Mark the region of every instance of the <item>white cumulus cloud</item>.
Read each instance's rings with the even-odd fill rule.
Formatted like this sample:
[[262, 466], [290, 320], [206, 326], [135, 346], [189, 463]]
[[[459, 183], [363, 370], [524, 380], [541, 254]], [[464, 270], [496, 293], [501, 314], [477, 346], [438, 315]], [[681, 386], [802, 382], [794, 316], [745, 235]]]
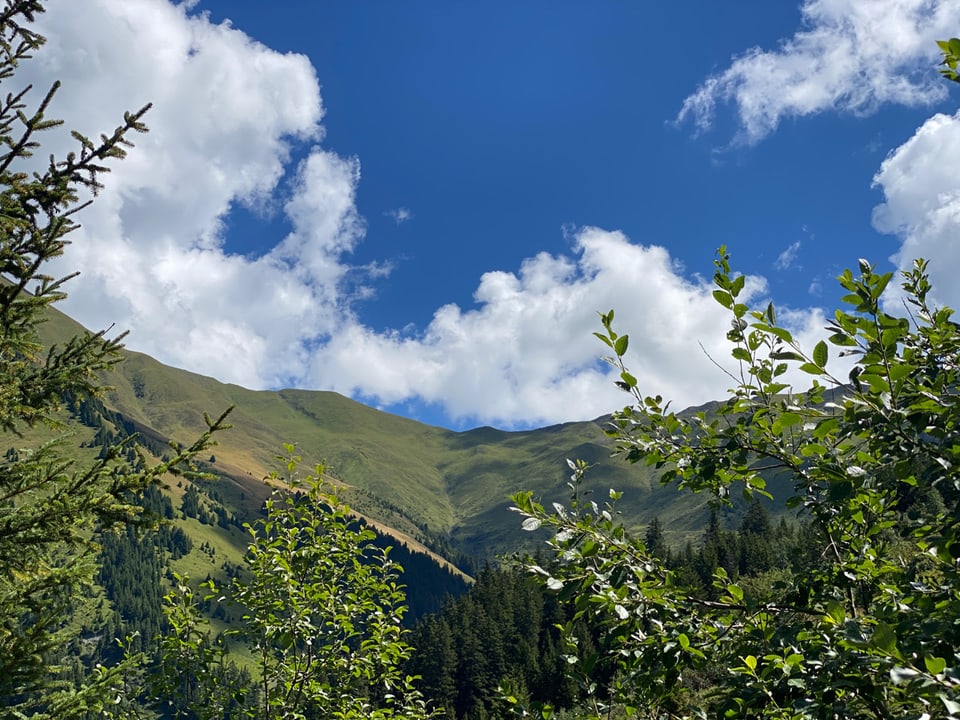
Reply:
[[960, 22], [960, 0], [806, 0], [801, 4], [802, 28], [775, 49], [752, 48], [734, 59], [726, 70], [709, 78], [685, 100], [677, 120], [691, 121], [701, 130], [710, 127], [719, 104], [731, 103], [735, 106], [744, 142], [755, 143], [776, 129], [783, 118], [800, 117], [828, 110], [867, 113], [885, 102], [916, 106], [942, 99], [947, 92], [943, 82], [931, 70], [938, 60], [936, 40], [956, 36]]
[[[519, 420], [541, 422], [594, 417], [626, 404], [628, 398], [613, 387], [609, 368], [595, 359], [605, 348], [590, 335], [599, 328], [597, 312], [616, 308], [615, 328], [631, 337], [627, 361], [643, 392], [662, 395], [678, 408], [722, 397], [732, 382], [712, 361], [730, 367], [730, 346], [725, 337], [732, 317], [712, 299], [713, 287], [706, 279], [688, 280], [663, 247], [634, 245], [622, 233], [586, 227], [576, 233], [573, 258], [542, 254], [527, 260], [518, 273], [486, 272], [475, 294], [476, 308], [465, 310], [453, 304], [440, 308], [421, 337], [383, 336], [356, 325], [314, 358], [315, 378], [333, 378], [333, 388], [345, 393], [371, 395], [391, 403], [413, 396], [443, 404], [451, 415], [507, 424]], [[800, 311], [789, 314], [790, 326], [805, 338], [822, 336], [823, 318], [819, 313]], [[767, 287], [761, 278], [750, 277], [745, 286], [743, 301], [760, 301]]]
[[[81, 277], [71, 283], [67, 310], [90, 327], [130, 328], [129, 344], [169, 363], [252, 387], [279, 386], [301, 378], [308, 344], [331, 333], [345, 317], [337, 287], [347, 268], [340, 260], [363, 237], [363, 224], [353, 204], [360, 171], [357, 159], [343, 158], [320, 147], [323, 111], [316, 74], [306, 56], [275, 52], [226, 24], [216, 25], [164, 0], [53, 0], [38, 25], [48, 42], [35, 61], [25, 64], [18, 78], [42, 88], [59, 78], [64, 82], [53, 109], [68, 125], [92, 136], [117, 125], [124, 110], [154, 102], [146, 119], [151, 132], [135, 138], [138, 146], [105, 179], [106, 189], [87, 211], [62, 264], [63, 270], [82, 269]], [[287, 217], [291, 231], [257, 257], [245, 257], [225, 251], [225, 217], [238, 204], [273, 207]], [[315, 143], [305, 160], [289, 172], [293, 143]], [[44, 146], [63, 152], [67, 138]]]
[[[910, 269], [915, 258], [923, 257], [931, 261], [929, 267], [936, 302], [960, 308], [960, 288], [956, 281], [960, 271], [960, 181], [956, 169], [960, 164], [960, 113], [953, 115], [937, 114], [926, 121], [910, 138], [887, 157], [873, 180], [882, 190], [886, 201], [874, 209], [874, 225], [879, 231], [897, 235], [901, 241], [900, 249], [891, 259], [900, 269]], [[888, 297], [894, 311], [899, 298], [898, 288], [893, 288]]]

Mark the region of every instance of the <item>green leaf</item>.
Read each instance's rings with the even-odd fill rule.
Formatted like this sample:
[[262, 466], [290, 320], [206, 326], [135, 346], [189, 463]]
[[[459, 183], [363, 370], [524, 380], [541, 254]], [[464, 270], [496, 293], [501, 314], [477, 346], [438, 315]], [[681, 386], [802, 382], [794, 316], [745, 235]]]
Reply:
[[803, 356], [794, 351], [782, 350], [784, 351], [774, 351], [770, 353], [769, 357], [774, 360], [780, 360], [803, 361]]
[[889, 368], [889, 373], [892, 380], [896, 381], [908, 376], [916, 369], [915, 365], [908, 363], [892, 363]]
[[828, 360], [828, 348], [826, 342], [822, 340], [820, 340], [815, 347], [813, 353], [813, 362], [820, 368], [824, 368]]
[[629, 341], [628, 339], [628, 335], [620, 335], [617, 339], [614, 345], [614, 350], [617, 356], [621, 357], [625, 355], [627, 351]]
[[743, 658], [745, 664], [751, 671], [755, 671], [757, 666], [757, 658], [753, 655], [748, 655]]
[[731, 285], [731, 293], [734, 297], [738, 296], [743, 289], [745, 285], [745, 275], [738, 275], [733, 281]]
[[813, 431], [813, 434], [815, 438], [822, 440], [835, 431], [839, 427], [840, 421], [837, 417], [828, 417], [817, 424]]
[[800, 414], [793, 412], [785, 411], [779, 416], [778, 420], [781, 426], [785, 428], [794, 426], [801, 423], [803, 418]]
[[924, 659], [925, 665], [928, 672], [933, 675], [938, 675], [943, 672], [946, 667], [946, 659], [939, 657], [926, 656]]
[[541, 522], [538, 518], [534, 517], [527, 517], [523, 522], [521, 526], [524, 531], [534, 531], [540, 528]]
[[816, 443], [807, 443], [800, 447], [800, 454], [805, 457], [820, 456], [824, 455], [828, 453], [828, 448], [822, 444]]
[[594, 332], [593, 335], [604, 343], [609, 347], [613, 348], [612, 341], [605, 335], [598, 332]]
[[846, 347], [856, 346], [857, 344], [856, 339], [841, 332], [835, 332], [829, 336], [830, 342], [835, 345]]
[[853, 484], [848, 481], [838, 481], [830, 483], [828, 491], [828, 499], [832, 502], [836, 503], [842, 501], [851, 495], [853, 491]]
[[714, 290], [712, 294], [714, 298], [719, 304], [728, 309], [733, 308], [734, 301], [729, 292], [724, 290]]
[[836, 600], [831, 599], [827, 604], [827, 616], [835, 625], [842, 625], [846, 618], [846, 612], [844, 606]]
[[781, 340], [787, 343], [792, 343], [793, 339], [792, 334], [784, 328], [776, 326], [769, 326], [764, 329], [771, 334], [772, 334]]
[[898, 656], [899, 654], [897, 647], [897, 638], [895, 630], [888, 624], [881, 621], [876, 626], [870, 641], [870, 646], [891, 656]]

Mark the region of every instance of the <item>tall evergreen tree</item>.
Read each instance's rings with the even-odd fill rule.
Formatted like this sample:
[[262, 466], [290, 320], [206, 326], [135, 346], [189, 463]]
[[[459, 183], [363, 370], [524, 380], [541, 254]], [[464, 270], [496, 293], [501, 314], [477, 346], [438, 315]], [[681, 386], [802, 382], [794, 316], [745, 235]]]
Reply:
[[758, 500], [754, 500], [750, 504], [743, 518], [737, 535], [739, 555], [739, 573], [743, 575], [752, 575], [770, 570], [774, 563], [774, 549], [772, 543], [772, 530], [768, 512]]
[[421, 676], [421, 687], [425, 696], [438, 706], [445, 708], [447, 717], [456, 718], [454, 704], [457, 692], [456, 671], [458, 664], [457, 648], [453, 634], [445, 616], [437, 614], [425, 617], [417, 627], [411, 640], [417, 651], [412, 659], [411, 666], [415, 674]]
[[647, 528], [644, 537], [645, 546], [650, 554], [661, 559], [669, 565], [670, 559], [670, 551], [667, 545], [663, 530], [662, 524], [658, 517], [655, 516]]
[[[8, 435], [8, 443], [19, 443], [23, 429], [47, 425], [55, 435], [63, 398], [92, 398], [103, 393], [102, 375], [120, 360], [118, 340], [107, 340], [103, 333], [81, 335], [58, 347], [43, 348], [37, 330], [51, 306], [65, 297], [64, 284], [69, 277], [53, 277], [45, 270], [50, 260], [62, 254], [79, 212], [99, 190], [107, 162], [122, 158], [130, 144], [128, 135], [146, 130], [142, 120], [149, 106], [125, 115], [119, 128], [95, 141], [73, 132], [78, 149], [43, 166], [30, 159], [40, 146], [40, 134], [61, 127], [60, 121], [46, 117], [59, 85], [55, 84], [36, 102], [29, 99], [30, 88], [13, 88], [17, 66], [41, 48], [45, 39], [30, 28], [37, 14], [44, 11], [42, 0], [6, 0], [0, 12], [0, 82], [5, 90], [0, 108], [0, 430]], [[78, 688], [50, 660], [65, 657], [65, 621], [78, 588], [90, 582], [95, 569], [90, 539], [93, 528], [133, 522], [138, 518], [137, 493], [210, 443], [209, 432], [194, 446], [150, 470], [135, 470], [125, 458], [125, 447], [113, 445], [88, 467], [72, 460], [67, 436], [9, 455], [0, 467], [0, 707], [17, 716], [69, 718], [86, 713], [105, 714], [105, 697], [115, 698], [120, 673], [101, 669]], [[211, 432], [219, 427], [220, 420], [209, 423]]]

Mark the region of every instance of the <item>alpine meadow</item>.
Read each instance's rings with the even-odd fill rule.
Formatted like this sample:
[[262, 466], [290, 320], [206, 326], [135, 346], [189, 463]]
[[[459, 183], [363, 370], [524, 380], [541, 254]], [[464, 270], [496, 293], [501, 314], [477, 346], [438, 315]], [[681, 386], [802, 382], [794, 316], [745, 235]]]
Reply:
[[[920, 258], [897, 274], [865, 259], [838, 275], [842, 301], [812, 344], [769, 300], [762, 301], [719, 242], [709, 292], [724, 317], [728, 356], [709, 358], [731, 387], [726, 398], [677, 411], [630, 364], [629, 349], [649, 339], [625, 330], [625, 307], [599, 313], [594, 340], [627, 404], [600, 418], [519, 431], [480, 427], [455, 431], [390, 414], [326, 390], [253, 390], [168, 366], [125, 348], [113, 328], [90, 332], [59, 311], [77, 273], [57, 273], [85, 215], [151, 124], [151, 104], [124, 114], [115, 129], [90, 138], [55, 119], [61, 85], [34, 87], [17, 76], [50, 49], [36, 25], [52, 1], [4, 0], [0, 16], [0, 461], [0, 718], [48, 720], [227, 720], [578, 718], [583, 720], [712, 718], [960, 720], [960, 325], [934, 295], [932, 262]], [[940, 40], [940, 87], [959, 83], [960, 39]], [[73, 149], [58, 156], [43, 150], [48, 138], [70, 136]], [[399, 227], [412, 213], [391, 215]]]

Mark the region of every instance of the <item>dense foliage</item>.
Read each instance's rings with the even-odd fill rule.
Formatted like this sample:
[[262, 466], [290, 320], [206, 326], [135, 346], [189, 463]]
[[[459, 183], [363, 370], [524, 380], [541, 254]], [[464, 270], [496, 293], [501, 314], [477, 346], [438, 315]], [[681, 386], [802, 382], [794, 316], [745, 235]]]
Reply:
[[[514, 498], [526, 529], [551, 528], [555, 562], [528, 568], [576, 606], [579, 615], [603, 628], [607, 642], [600, 655], [617, 663], [617, 676], [603, 692], [627, 714], [648, 717], [716, 716], [793, 718], [904, 717], [959, 717], [960, 519], [958, 515], [960, 444], [960, 327], [951, 321], [952, 310], [930, 304], [930, 287], [922, 260], [903, 277], [904, 316], [885, 313], [880, 304], [891, 278], [861, 260], [859, 276], [847, 271], [839, 278], [849, 310], [838, 310], [829, 324], [830, 338], [805, 351], [777, 321], [774, 306], [752, 311], [739, 300], [745, 278], [732, 274], [723, 249], [716, 263], [714, 298], [732, 315], [728, 337], [738, 369], [729, 399], [711, 413], [685, 417], [672, 412], [658, 396], [644, 396], [623, 362], [629, 339], [613, 330], [613, 312], [603, 315], [604, 332], [597, 335], [612, 349], [620, 385], [636, 402], [616, 414], [610, 432], [625, 460], [660, 467], [664, 483], [726, 503], [733, 494], [762, 495], [770, 474], [787, 474], [796, 488], [791, 503], [809, 523], [809, 565], [778, 580], [748, 588], [719, 565], [712, 579], [713, 596], [706, 598], [617, 522], [614, 490], [605, 505], [583, 499], [585, 464], [571, 462], [575, 501], [550, 513], [524, 492]], [[856, 361], [845, 378], [831, 372], [830, 347]], [[791, 365], [812, 378], [811, 387], [799, 392], [784, 380]], [[711, 677], [707, 687], [698, 687], [695, 678]], [[604, 711], [599, 692], [593, 715]]]
[[937, 42], [943, 56], [942, 65], [940, 72], [943, 77], [954, 82], [960, 82], [960, 74], [957, 70], [960, 59], [960, 39], [956, 38], [951, 38], [950, 40]]
[[188, 584], [180, 578], [177, 589], [167, 596], [170, 632], [161, 639], [161, 662], [158, 675], [149, 685], [161, 711], [183, 688], [184, 673], [189, 677], [191, 702], [176, 717], [220, 718], [231, 709], [235, 717], [287, 720], [319, 720], [329, 718], [399, 718], [413, 720], [432, 716], [404, 666], [411, 652], [401, 623], [405, 610], [403, 590], [398, 584], [401, 568], [389, 559], [389, 551], [375, 545], [376, 534], [359, 523], [325, 486], [322, 467], [304, 478], [295, 473], [298, 459], [289, 445], [285, 482], [266, 503], [266, 516], [247, 526], [251, 540], [245, 560], [245, 571], [222, 591], [208, 581], [206, 601], [236, 603], [244, 614], [226, 635], [246, 641], [255, 655], [254, 683], [236, 677], [224, 679], [225, 647], [208, 643], [199, 607]]
[[[575, 608], [567, 598], [537, 582], [523, 567], [511, 562], [498, 567], [485, 566], [466, 595], [450, 600], [440, 612], [424, 617], [416, 624], [409, 639], [414, 648], [408, 667], [421, 678], [420, 689], [451, 718], [473, 720], [500, 717], [508, 713], [503, 694], [508, 691], [516, 703], [548, 705], [575, 717], [584, 704], [607, 695], [606, 689], [617, 673], [617, 664], [609, 654], [605, 630], [583, 615], [574, 618]], [[676, 548], [668, 545], [658, 518], [647, 527], [642, 538], [648, 552], [659, 559], [681, 585], [703, 601], [720, 599], [713, 579], [720, 569], [741, 586], [747, 596], [763, 594], [774, 584], [806, 573], [820, 562], [813, 550], [816, 531], [812, 524], [772, 520], [765, 501], [754, 499], [745, 508], [730, 508], [730, 512], [712, 512], [701, 535]], [[704, 671], [688, 675], [687, 682], [698, 688], [711, 684], [715, 673]], [[569, 660], [573, 657], [590, 660], [589, 674]], [[538, 556], [531, 562], [541, 568], [548, 561]]]

